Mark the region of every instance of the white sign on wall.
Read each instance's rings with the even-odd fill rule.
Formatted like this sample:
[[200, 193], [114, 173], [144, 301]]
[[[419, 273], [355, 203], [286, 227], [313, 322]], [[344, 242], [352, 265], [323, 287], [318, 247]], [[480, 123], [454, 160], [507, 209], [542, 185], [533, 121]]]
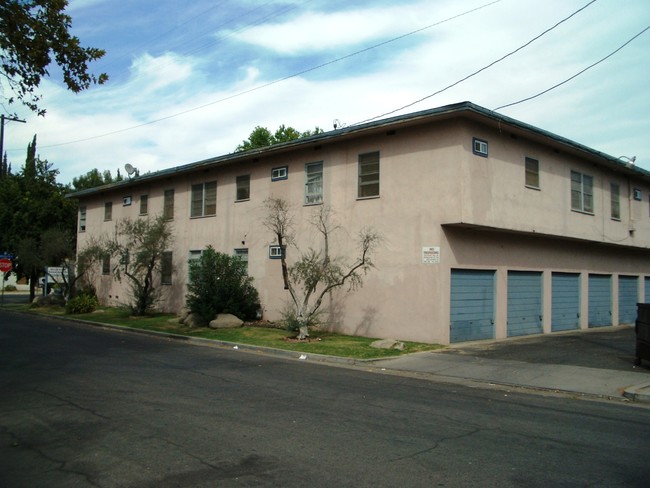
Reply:
[[426, 246], [422, 248], [422, 264], [440, 264], [440, 246]]

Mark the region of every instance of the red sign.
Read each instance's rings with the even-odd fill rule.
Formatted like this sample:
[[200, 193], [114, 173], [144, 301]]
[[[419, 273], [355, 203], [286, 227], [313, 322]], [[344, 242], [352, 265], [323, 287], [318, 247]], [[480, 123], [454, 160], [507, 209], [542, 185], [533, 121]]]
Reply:
[[10, 259], [3, 258], [1, 259], [0, 260], [0, 272], [6, 273], [12, 270], [12, 263]]

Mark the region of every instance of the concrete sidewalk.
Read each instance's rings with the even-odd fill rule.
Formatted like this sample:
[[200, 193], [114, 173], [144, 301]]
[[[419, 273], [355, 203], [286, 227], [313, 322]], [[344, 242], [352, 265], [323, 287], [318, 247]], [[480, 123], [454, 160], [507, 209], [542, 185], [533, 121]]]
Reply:
[[432, 375], [442, 378], [461, 379], [493, 384], [544, 390], [614, 399], [628, 398], [640, 402], [650, 402], [650, 375], [647, 371], [631, 372], [567, 365], [545, 364], [499, 359], [489, 359], [467, 355], [457, 355], [440, 352], [427, 352], [383, 360], [373, 361], [374, 366], [391, 370]]

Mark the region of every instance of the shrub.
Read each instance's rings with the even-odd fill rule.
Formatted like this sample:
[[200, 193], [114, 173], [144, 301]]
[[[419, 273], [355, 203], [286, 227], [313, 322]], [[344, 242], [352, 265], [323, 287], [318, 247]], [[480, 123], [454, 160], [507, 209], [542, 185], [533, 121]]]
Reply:
[[90, 313], [94, 312], [97, 308], [99, 304], [97, 299], [94, 295], [88, 294], [83, 294], [69, 300], [66, 306], [66, 314], [79, 314]]
[[17, 291], [17, 289], [15, 285], [6, 285], [4, 289], [8, 292], [12, 292]]
[[190, 281], [186, 298], [187, 307], [190, 311], [199, 315], [207, 322], [213, 320], [215, 316], [221, 313], [230, 313], [243, 320], [255, 319], [259, 308], [259, 295], [253, 284], [253, 278], [248, 276], [245, 263], [239, 257], [217, 252], [210, 245], [202, 254], [199, 259], [191, 260], [189, 264], [190, 272]]

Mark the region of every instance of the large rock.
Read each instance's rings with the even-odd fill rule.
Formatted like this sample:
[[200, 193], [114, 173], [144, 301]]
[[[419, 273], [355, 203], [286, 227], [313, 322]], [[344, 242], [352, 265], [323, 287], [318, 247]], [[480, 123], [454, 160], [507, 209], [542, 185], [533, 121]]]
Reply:
[[45, 296], [39, 295], [41, 296], [36, 296], [32, 302], [32, 305], [37, 307], [48, 306], [65, 306], [66, 304], [65, 300], [63, 296], [58, 294], [50, 294]]
[[189, 308], [183, 307], [178, 314], [178, 321], [180, 324], [184, 324], [190, 312]]
[[402, 350], [406, 347], [403, 342], [392, 339], [381, 339], [383, 340], [378, 340], [371, 343], [370, 346], [374, 348], [383, 349], [393, 349]]
[[183, 322], [185, 326], [194, 328], [195, 327], [204, 327], [206, 324], [205, 320], [198, 314], [194, 313], [189, 313]]
[[214, 329], [225, 328], [237, 328], [242, 326], [244, 322], [236, 316], [229, 314], [219, 314], [216, 318], [209, 323], [209, 327]]

